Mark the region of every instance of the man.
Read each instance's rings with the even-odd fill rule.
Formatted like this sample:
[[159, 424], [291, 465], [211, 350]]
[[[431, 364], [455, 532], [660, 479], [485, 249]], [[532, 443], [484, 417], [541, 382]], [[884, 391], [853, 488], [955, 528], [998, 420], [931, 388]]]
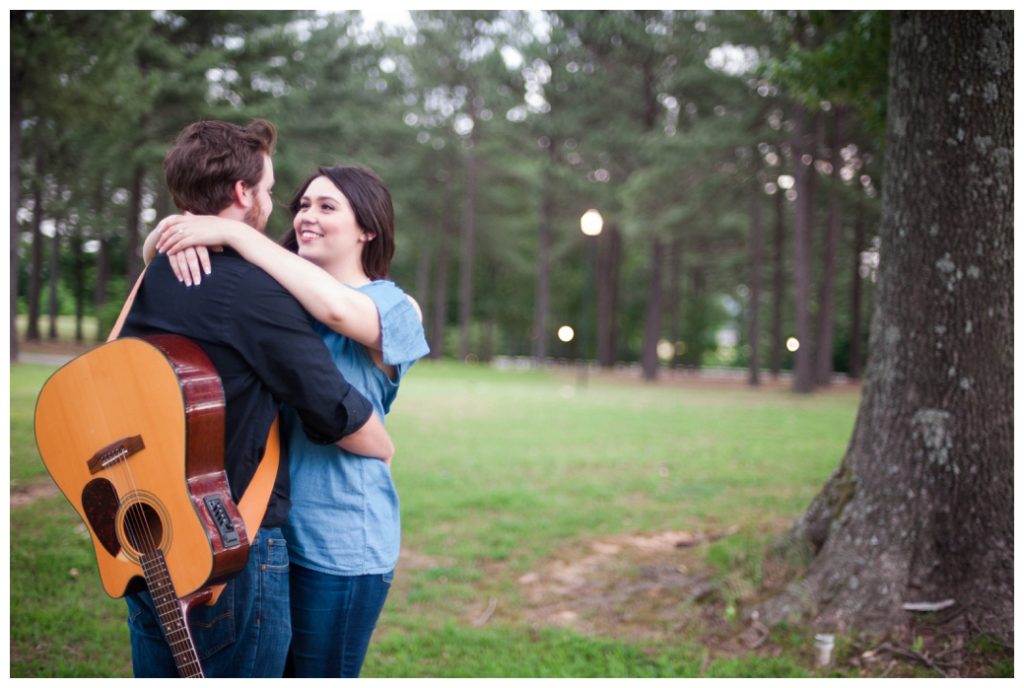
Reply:
[[[296, 409], [310, 438], [325, 444], [335, 442], [355, 453], [390, 460], [394, 446], [368, 401], [343, 379], [302, 307], [274, 279], [227, 248], [211, 257], [216, 267], [199, 290], [182, 285], [175, 277], [165, 255], [157, 256], [149, 265], [119, 334], [124, 337], [173, 332], [191, 339], [207, 353], [219, 373], [225, 394], [225, 468], [235, 501], [241, 498], [259, 463], [271, 425], [282, 402]], [[288, 590], [288, 554], [280, 528], [285, 523], [289, 505], [287, 463], [282, 461], [261, 529], [250, 536], [251, 546], [247, 567], [229, 582], [216, 605], [199, 607], [190, 613], [190, 625], [203, 669], [209, 677], [281, 677], [291, 635]], [[217, 121], [196, 122], [182, 130], [164, 161], [165, 176], [175, 202], [181, 210], [239, 220], [263, 232], [272, 208], [273, 167], [270, 157], [277, 134], [269, 122], [257, 120], [244, 127]], [[127, 596], [134, 673], [140, 677], [176, 676], [175, 666], [150, 596], [145, 592]]]

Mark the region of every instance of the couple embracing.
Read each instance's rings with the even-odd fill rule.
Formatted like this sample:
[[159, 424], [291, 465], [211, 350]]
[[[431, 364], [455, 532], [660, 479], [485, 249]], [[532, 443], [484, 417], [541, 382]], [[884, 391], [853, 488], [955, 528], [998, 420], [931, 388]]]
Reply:
[[[382, 422], [409, 367], [428, 352], [418, 304], [387, 278], [394, 249], [394, 214], [389, 191], [377, 175], [362, 167], [319, 167], [302, 185], [290, 203], [293, 229], [281, 246], [263, 234], [272, 209], [274, 126], [262, 119], [245, 126], [206, 120], [185, 127], [164, 159], [165, 178], [176, 205], [187, 214], [165, 218], [145, 241], [146, 271], [110, 337], [175, 334], [187, 337], [204, 349], [219, 374], [226, 395], [224, 465], [236, 502], [256, 471], [271, 425], [280, 412], [283, 458], [261, 526], [251, 539], [248, 563], [229, 583], [215, 605], [196, 608], [189, 617], [197, 650], [207, 677], [355, 677], [359, 674], [371, 635], [389, 590], [399, 551], [399, 503], [389, 469], [395, 448]], [[148, 592], [127, 595], [134, 675], [141, 677], [175, 677], [175, 663]]]

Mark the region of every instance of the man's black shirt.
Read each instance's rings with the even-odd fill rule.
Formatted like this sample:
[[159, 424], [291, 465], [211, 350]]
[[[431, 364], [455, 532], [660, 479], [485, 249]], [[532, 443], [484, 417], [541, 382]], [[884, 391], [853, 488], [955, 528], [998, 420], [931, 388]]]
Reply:
[[[245, 491], [257, 467], [280, 402], [294, 407], [303, 423], [303, 428], [312, 441], [330, 444], [362, 427], [373, 411], [369, 402], [342, 377], [320, 337], [312, 330], [312, 318], [277, 281], [227, 247], [222, 253], [211, 253], [212, 274], [204, 276], [200, 286], [187, 287], [174, 276], [166, 256], [160, 255], [149, 265], [120, 337], [167, 333], [185, 336], [200, 346], [210, 358], [220, 376], [225, 394], [225, 467], [233, 496], [237, 501]], [[273, 527], [284, 525], [290, 504], [287, 461], [283, 459], [262, 526]]]

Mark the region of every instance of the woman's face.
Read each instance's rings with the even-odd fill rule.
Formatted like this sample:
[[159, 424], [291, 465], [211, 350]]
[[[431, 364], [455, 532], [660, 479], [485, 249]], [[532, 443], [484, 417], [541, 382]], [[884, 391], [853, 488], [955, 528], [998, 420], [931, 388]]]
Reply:
[[358, 225], [348, 200], [329, 178], [320, 175], [310, 183], [304, 192], [292, 224], [296, 232], [299, 255], [323, 267], [341, 258], [361, 253], [363, 244], [371, 235], [364, 232]]

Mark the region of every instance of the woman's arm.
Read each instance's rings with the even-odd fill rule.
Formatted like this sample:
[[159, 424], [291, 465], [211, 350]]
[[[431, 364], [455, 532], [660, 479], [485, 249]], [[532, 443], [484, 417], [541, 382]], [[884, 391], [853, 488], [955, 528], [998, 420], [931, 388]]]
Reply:
[[374, 411], [369, 419], [360, 429], [336, 442], [338, 446], [354, 454], [376, 458], [390, 465], [395, 453], [395, 447], [378, 414]]
[[333, 330], [376, 351], [382, 349], [380, 321], [376, 306], [370, 297], [337, 281], [334, 277], [319, 267], [282, 247], [264, 235], [244, 223], [210, 216], [173, 216], [163, 220], [161, 233], [156, 248], [172, 257], [189, 248], [201, 246], [228, 245], [250, 262], [266, 271], [297, 299], [310, 314]]

